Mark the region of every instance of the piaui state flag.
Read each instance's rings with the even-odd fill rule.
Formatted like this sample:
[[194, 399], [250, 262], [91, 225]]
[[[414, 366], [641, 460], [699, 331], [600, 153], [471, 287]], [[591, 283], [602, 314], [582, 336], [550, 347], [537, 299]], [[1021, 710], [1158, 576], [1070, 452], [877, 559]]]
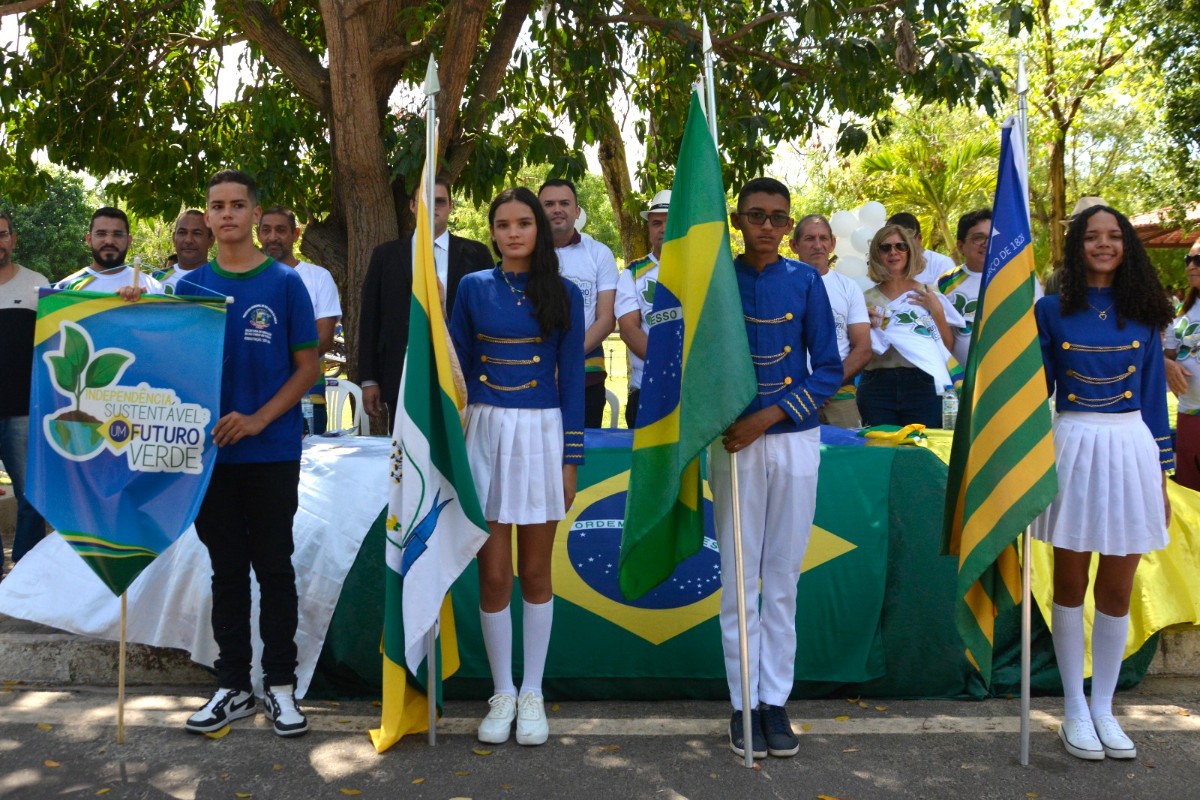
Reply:
[[1057, 486], [1046, 383], [1033, 307], [1036, 281], [1028, 211], [1023, 138], [1011, 117], [1004, 125], [990, 239], [951, 456], [947, 488], [944, 539], [946, 551], [959, 557], [957, 624], [971, 662], [978, 668], [985, 682], [990, 683], [995, 615], [1020, 601], [1020, 568], [1013, 541], [1056, 496]]
[[[35, 332], [27, 486], [28, 498], [115, 594], [121, 595], [146, 566], [186, 530], [197, 514], [215, 462], [216, 450], [209, 435], [219, 415], [225, 316], [225, 298], [209, 301], [150, 295], [130, 304], [110, 293], [42, 289]], [[181, 368], [181, 348], [186, 348], [186, 368]]]
[[676, 565], [698, 551], [704, 542], [703, 497], [700, 467], [700, 453], [751, 403], [757, 389], [729, 242], [726, 201], [718, 155], [697, 98], [693, 93], [676, 171], [653, 308], [637, 420], [619, 563], [619, 586], [626, 599], [637, 599], [670, 577]]
[[[427, 634], [436, 624], [449, 588], [474, 557], [489, 534], [467, 461], [462, 415], [466, 394], [441, 305], [424, 193], [419, 193], [416, 227], [408, 344], [395, 426], [386, 546], [387, 577], [384, 637], [384, 686], [381, 728], [370, 732], [376, 748], [381, 753], [406, 734], [428, 729], [428, 717], [423, 694], [409, 687], [405, 664], [414, 676], [427, 655]], [[458, 668], [457, 647], [451, 627], [443, 626], [442, 676], [448, 676]]]

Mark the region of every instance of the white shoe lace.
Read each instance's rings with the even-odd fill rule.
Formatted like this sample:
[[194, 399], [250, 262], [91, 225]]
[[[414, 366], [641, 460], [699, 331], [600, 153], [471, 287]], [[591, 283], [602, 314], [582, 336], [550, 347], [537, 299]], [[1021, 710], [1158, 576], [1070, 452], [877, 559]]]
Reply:
[[1094, 719], [1093, 722], [1097, 730], [1098, 736], [1111, 747], [1118, 746], [1122, 749], [1132, 748], [1132, 742], [1124, 732], [1114, 716], [1105, 715]]
[[520, 697], [518, 705], [519, 717], [523, 720], [528, 720], [535, 721], [544, 718], [544, 706], [542, 697], [531, 692], [527, 692]]
[[294, 689], [290, 686], [285, 687], [269, 687], [269, 691], [274, 700], [274, 703], [277, 709], [276, 718], [286, 721], [285, 717], [299, 717], [300, 713], [296, 705], [294, 695]]
[[512, 718], [516, 702], [512, 695], [504, 693], [500, 693], [492, 696], [489, 700], [490, 711], [487, 716], [490, 719], [504, 720]]
[[217, 706], [233, 695], [239, 690], [231, 689], [219, 688], [212, 696], [206, 705], [194, 716], [198, 716], [206, 713], [211, 714]]

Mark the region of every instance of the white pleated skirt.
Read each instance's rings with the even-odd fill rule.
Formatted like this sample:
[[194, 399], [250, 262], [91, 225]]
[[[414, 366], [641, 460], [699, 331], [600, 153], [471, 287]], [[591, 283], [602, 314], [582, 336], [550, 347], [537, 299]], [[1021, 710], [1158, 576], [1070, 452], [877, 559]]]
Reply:
[[473, 479], [486, 520], [519, 525], [561, 520], [565, 515], [563, 491], [563, 429], [560, 409], [505, 408], [482, 404], [469, 404], [466, 410], [465, 441]]
[[1162, 480], [1158, 446], [1138, 411], [1121, 413], [1064, 412], [1055, 416], [1053, 431], [1059, 490], [1053, 502], [1031, 525], [1034, 538], [1068, 550], [1118, 556], [1147, 553], [1164, 548], [1168, 541], [1164, 514]]

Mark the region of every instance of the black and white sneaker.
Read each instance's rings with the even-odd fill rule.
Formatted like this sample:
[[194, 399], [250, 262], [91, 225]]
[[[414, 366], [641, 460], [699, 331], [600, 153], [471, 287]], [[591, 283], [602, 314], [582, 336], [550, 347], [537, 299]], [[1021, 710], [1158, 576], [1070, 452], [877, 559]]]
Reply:
[[208, 733], [220, 730], [234, 720], [252, 716], [256, 713], [256, 703], [254, 695], [250, 692], [235, 689], [221, 688], [214, 693], [209, 701], [186, 721], [185, 730], [195, 733]]
[[308, 730], [307, 720], [296, 704], [293, 685], [266, 687], [264, 700], [266, 715], [273, 723], [275, 733], [282, 737], [296, 737], [305, 734]]

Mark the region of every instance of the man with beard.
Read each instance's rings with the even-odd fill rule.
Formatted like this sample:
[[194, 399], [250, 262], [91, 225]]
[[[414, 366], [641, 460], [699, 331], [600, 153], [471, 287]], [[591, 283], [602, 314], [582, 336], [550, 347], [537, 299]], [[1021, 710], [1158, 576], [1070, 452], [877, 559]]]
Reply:
[[[336, 327], [342, 315], [338, 290], [328, 269], [298, 259], [294, 254], [294, 246], [300, 232], [294, 213], [290, 209], [277, 205], [264, 210], [257, 228], [258, 240], [264, 252], [281, 263], [294, 269], [300, 276], [313, 303], [318, 333], [318, 355], [322, 356], [332, 348]], [[325, 405], [325, 383], [323, 369], [309, 395], [313, 404], [313, 428], [309, 433], [318, 435], [325, 432], [327, 425], [327, 411]]]
[[[133, 267], [126, 264], [126, 256], [132, 241], [129, 231], [128, 217], [123, 211], [112, 207], [102, 207], [93, 213], [88, 234], [85, 240], [92, 252], [93, 264], [57, 282], [54, 288], [86, 291], [118, 293], [122, 289], [133, 285]], [[161, 294], [163, 290], [160, 282], [147, 274], [138, 275], [138, 286], [144, 293]]]
[[[0, 374], [5, 378], [0, 383], [0, 458], [11, 480], [17, 503], [17, 515], [12, 554], [14, 564], [45, 535], [45, 522], [25, 498], [24, 483], [29, 425], [29, 404], [38, 288], [47, 285], [47, 278], [14, 262], [10, 259], [17, 240], [9, 212], [0, 212]], [[0, 552], [0, 570], [3, 566], [3, 556]]]
[[196, 209], [188, 209], [181, 213], [176, 221], [172, 239], [175, 250], [176, 262], [162, 270], [155, 271], [152, 276], [161, 282], [167, 294], [173, 294], [176, 284], [186, 273], [203, 265], [208, 261], [208, 254], [214, 243], [213, 233], [204, 220], [204, 213]]
[[560, 274], [578, 287], [583, 295], [585, 320], [585, 428], [601, 427], [606, 395], [604, 385], [606, 377], [603, 342], [615, 327], [615, 300], [618, 272], [613, 254], [607, 246], [576, 230], [575, 225], [580, 216], [576, 188], [570, 180], [549, 178], [540, 188], [538, 196], [549, 220], [559, 262]]

